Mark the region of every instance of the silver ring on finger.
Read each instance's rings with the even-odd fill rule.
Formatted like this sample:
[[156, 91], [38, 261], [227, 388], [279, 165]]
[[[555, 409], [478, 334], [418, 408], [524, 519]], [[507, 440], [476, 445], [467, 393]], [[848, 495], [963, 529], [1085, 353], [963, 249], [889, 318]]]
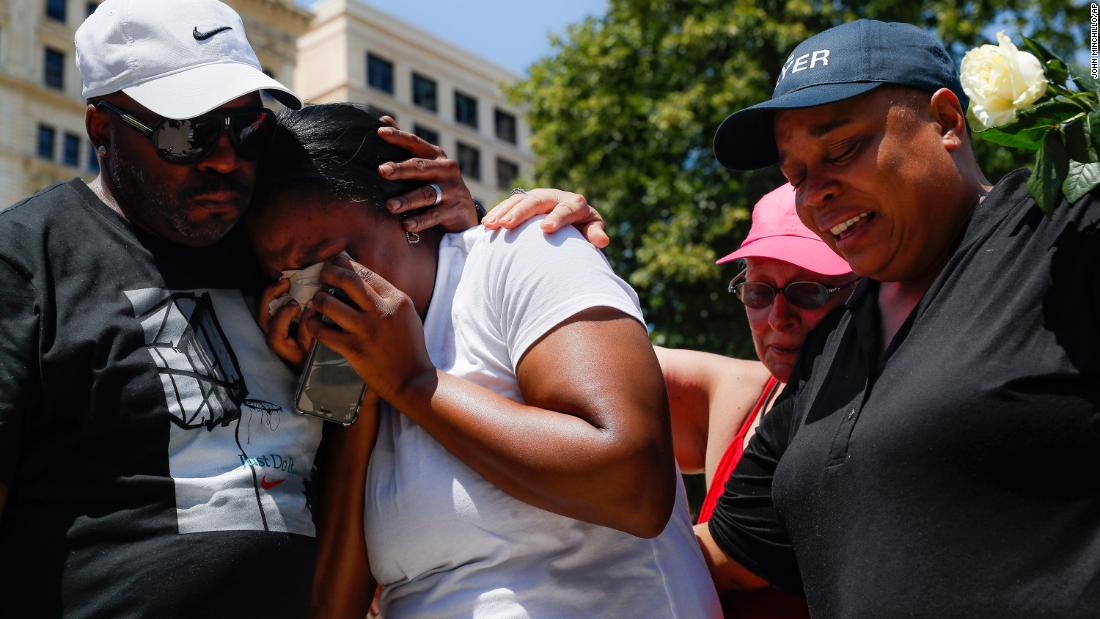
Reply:
[[434, 190], [435, 194], [435, 198], [432, 206], [439, 205], [441, 201], [443, 196], [441, 188], [438, 184], [432, 182], [429, 186]]
[[516, 187], [511, 190], [511, 195], [525, 195], [528, 193], [522, 188]]

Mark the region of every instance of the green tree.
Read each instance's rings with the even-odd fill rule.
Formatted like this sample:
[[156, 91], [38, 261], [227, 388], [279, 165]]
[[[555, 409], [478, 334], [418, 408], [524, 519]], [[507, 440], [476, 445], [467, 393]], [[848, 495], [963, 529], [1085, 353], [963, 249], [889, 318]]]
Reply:
[[[1084, 46], [1089, 11], [1083, 2], [1003, 0], [905, 2], [896, 0], [847, 1], [611, 0], [608, 15], [571, 26], [566, 36], [553, 41], [554, 53], [531, 67], [529, 78], [512, 88], [512, 97], [529, 105], [533, 148], [539, 160], [534, 174], [537, 184], [567, 188], [585, 194], [607, 217], [614, 244], [606, 252], [616, 269], [639, 291], [655, 343], [748, 356], [753, 352], [742, 308], [724, 289], [733, 269], [714, 266], [714, 260], [735, 248], [746, 233], [751, 207], [760, 196], [784, 181], [776, 168], [739, 174], [725, 170], [712, 158], [711, 141], [716, 127], [729, 113], [768, 98], [783, 61], [796, 44], [816, 32], [861, 17], [913, 23], [935, 32], [958, 58], [975, 44], [986, 42], [998, 28], [1035, 37], [1066, 57]], [[979, 157], [992, 180], [1027, 162], [1020, 153], [978, 144]]]

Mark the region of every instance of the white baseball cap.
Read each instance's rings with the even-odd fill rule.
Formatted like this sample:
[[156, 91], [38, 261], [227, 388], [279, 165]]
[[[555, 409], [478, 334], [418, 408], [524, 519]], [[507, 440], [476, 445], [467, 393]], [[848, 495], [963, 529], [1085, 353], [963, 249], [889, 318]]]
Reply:
[[246, 37], [243, 22], [235, 11], [218, 0], [106, 0], [80, 26], [75, 35], [76, 62], [83, 81], [82, 95], [86, 99], [121, 91], [156, 114], [171, 119], [195, 118], [243, 95], [263, 90], [291, 109], [301, 108], [302, 102], [291, 90], [262, 72], [259, 62]]

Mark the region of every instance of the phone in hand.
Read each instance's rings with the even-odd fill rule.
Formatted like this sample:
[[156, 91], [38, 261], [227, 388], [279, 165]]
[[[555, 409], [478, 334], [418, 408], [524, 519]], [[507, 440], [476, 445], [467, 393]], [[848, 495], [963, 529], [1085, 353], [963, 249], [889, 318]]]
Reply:
[[[305, 369], [300, 377], [295, 398], [295, 410], [300, 414], [309, 415], [346, 426], [351, 425], [358, 418], [360, 402], [365, 392], [365, 384], [345, 358], [320, 342], [315, 341], [305, 363]], [[344, 297], [331, 290], [329, 292], [338, 298]], [[326, 318], [321, 319], [327, 324], [333, 324]]]

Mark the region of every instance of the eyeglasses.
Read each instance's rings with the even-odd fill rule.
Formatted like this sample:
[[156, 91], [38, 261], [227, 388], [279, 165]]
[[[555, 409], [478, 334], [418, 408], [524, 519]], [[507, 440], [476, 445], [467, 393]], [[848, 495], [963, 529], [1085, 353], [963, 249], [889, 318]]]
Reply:
[[729, 283], [728, 291], [733, 294], [746, 306], [752, 309], [762, 309], [771, 305], [774, 301], [776, 294], [783, 294], [791, 305], [804, 309], [816, 309], [825, 305], [829, 301], [830, 296], [855, 284], [856, 280], [832, 289], [820, 283], [807, 281], [792, 282], [781, 288], [776, 288], [764, 282], [752, 282], [742, 281], [747, 272], [743, 271]]
[[275, 123], [274, 114], [267, 108], [219, 110], [191, 119], [162, 119], [151, 127], [139, 120], [130, 113], [106, 101], [98, 101], [96, 106], [115, 115], [147, 137], [153, 144], [159, 157], [168, 163], [183, 164], [194, 163], [203, 159], [212, 151], [223, 131], [227, 134], [239, 158], [253, 160], [258, 158], [271, 135]]

